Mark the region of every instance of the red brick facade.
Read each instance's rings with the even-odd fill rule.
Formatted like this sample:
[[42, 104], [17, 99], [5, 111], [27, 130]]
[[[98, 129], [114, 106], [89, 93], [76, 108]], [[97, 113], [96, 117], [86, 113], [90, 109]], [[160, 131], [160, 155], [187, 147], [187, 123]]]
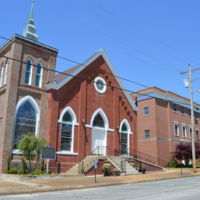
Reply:
[[[146, 153], [161, 160], [168, 161], [169, 158], [175, 150], [176, 145], [181, 142], [191, 142], [190, 129], [191, 122], [190, 111], [190, 104], [189, 100], [185, 98], [171, 92], [165, 91], [155, 87], [151, 87], [137, 92], [142, 95], [136, 94], [137, 98], [137, 105], [139, 109], [137, 113], [137, 150], [140, 152]], [[198, 110], [195, 110], [195, 134], [197, 140], [199, 139], [199, 135], [197, 135], [200, 129], [200, 114]], [[175, 136], [175, 124], [179, 125], [178, 126], [178, 130], [179, 134]], [[145, 130], [149, 130], [151, 134], [147, 137], [145, 137]], [[146, 114], [144, 113], [144, 108], [148, 108], [150, 113]], [[183, 134], [183, 125], [186, 129], [186, 135]], [[135, 97], [134, 93], [133, 95], [134, 99]]]
[[[136, 114], [123, 92], [119, 89], [120, 87], [109, 66], [101, 55], [76, 75], [76, 78], [74, 78], [57, 90], [50, 89], [48, 92], [48, 110], [47, 133], [48, 142], [58, 151], [56, 162], [51, 162], [52, 169], [56, 167], [56, 163], [60, 163], [61, 171], [65, 171], [85, 157], [92, 154], [92, 130], [93, 130], [91, 122], [93, 116], [96, 110], [100, 110], [103, 111], [107, 118], [108, 122], [108, 126], [106, 132], [106, 155], [120, 155], [120, 135], [119, 130], [122, 120], [126, 119], [130, 126], [132, 132], [129, 136], [129, 149], [137, 150], [136, 141]], [[67, 107], [71, 107], [76, 116], [77, 122], [74, 129], [74, 138], [73, 151], [74, 155], [66, 154], [61, 154], [60, 150], [61, 132], [61, 125], [58, 121], [62, 112]], [[105, 93], [101, 94], [97, 92], [94, 86], [94, 81], [96, 77], [102, 77], [106, 82], [107, 88]]]

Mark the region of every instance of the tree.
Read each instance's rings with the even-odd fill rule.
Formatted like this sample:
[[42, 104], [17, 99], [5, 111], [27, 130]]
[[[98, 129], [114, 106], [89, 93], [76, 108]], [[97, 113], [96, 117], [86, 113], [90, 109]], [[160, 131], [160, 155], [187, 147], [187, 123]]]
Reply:
[[46, 146], [46, 144], [45, 139], [41, 138], [43, 139], [38, 138], [32, 133], [28, 133], [24, 135], [18, 143], [18, 149], [23, 153], [26, 160], [28, 161], [29, 165], [29, 172], [32, 172], [32, 165], [31, 163], [34, 158], [37, 157], [36, 159], [36, 163], [35, 168], [37, 167], [38, 159], [39, 161], [40, 152], [41, 148], [45, 146]]
[[192, 148], [191, 143], [179, 143], [181, 144], [177, 144], [176, 149], [176, 151], [172, 154], [174, 154], [174, 158], [180, 162], [180, 164], [183, 160], [185, 161], [185, 165], [188, 166], [190, 161], [192, 158]]

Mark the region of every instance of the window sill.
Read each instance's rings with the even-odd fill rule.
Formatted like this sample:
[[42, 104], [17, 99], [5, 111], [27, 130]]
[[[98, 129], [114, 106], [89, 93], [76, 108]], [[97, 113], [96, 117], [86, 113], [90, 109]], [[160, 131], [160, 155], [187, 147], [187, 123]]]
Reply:
[[150, 114], [144, 114], [144, 118], [146, 116], [150, 116]]
[[74, 156], [78, 155], [78, 153], [66, 151], [59, 151], [61, 152], [56, 152], [56, 154], [63, 155], [74, 155]]
[[[18, 149], [14, 149], [12, 152], [12, 154], [20, 155], [24, 155], [25, 154]], [[35, 156], [38, 154], [34, 153]]]
[[16, 149], [15, 149], [11, 152], [14, 154], [16, 154], [23, 155], [23, 154], [20, 150]]

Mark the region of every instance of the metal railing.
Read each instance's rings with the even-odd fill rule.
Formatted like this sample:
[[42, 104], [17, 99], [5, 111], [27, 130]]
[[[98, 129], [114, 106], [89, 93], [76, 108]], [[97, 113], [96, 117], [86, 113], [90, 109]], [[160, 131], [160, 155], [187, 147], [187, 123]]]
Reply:
[[102, 156], [122, 156], [126, 158], [127, 159], [131, 159], [131, 158], [141, 162], [143, 161], [156, 165], [164, 167], [167, 167], [168, 161], [160, 159], [160, 158], [154, 156], [141, 152], [134, 150], [130, 148], [126, 150], [121, 151], [121, 149], [117, 150], [118, 149], [111, 149], [110, 147], [106, 146], [97, 146], [92, 152], [92, 154], [97, 154], [99, 159]]
[[127, 152], [127, 157], [131, 158], [131, 157], [138, 160], [147, 162], [153, 164], [164, 167], [167, 167], [168, 162], [157, 157], [141, 152], [134, 150], [130, 148]]

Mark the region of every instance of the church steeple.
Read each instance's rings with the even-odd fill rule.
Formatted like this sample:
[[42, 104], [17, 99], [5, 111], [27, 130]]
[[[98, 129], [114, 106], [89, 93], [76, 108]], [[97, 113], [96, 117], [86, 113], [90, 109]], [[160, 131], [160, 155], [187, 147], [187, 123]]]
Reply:
[[38, 35], [36, 33], [36, 28], [34, 24], [34, 6], [35, 0], [32, 0], [32, 5], [30, 15], [30, 17], [26, 26], [24, 30], [24, 34], [23, 34], [26, 38], [36, 41], [38, 41]]

